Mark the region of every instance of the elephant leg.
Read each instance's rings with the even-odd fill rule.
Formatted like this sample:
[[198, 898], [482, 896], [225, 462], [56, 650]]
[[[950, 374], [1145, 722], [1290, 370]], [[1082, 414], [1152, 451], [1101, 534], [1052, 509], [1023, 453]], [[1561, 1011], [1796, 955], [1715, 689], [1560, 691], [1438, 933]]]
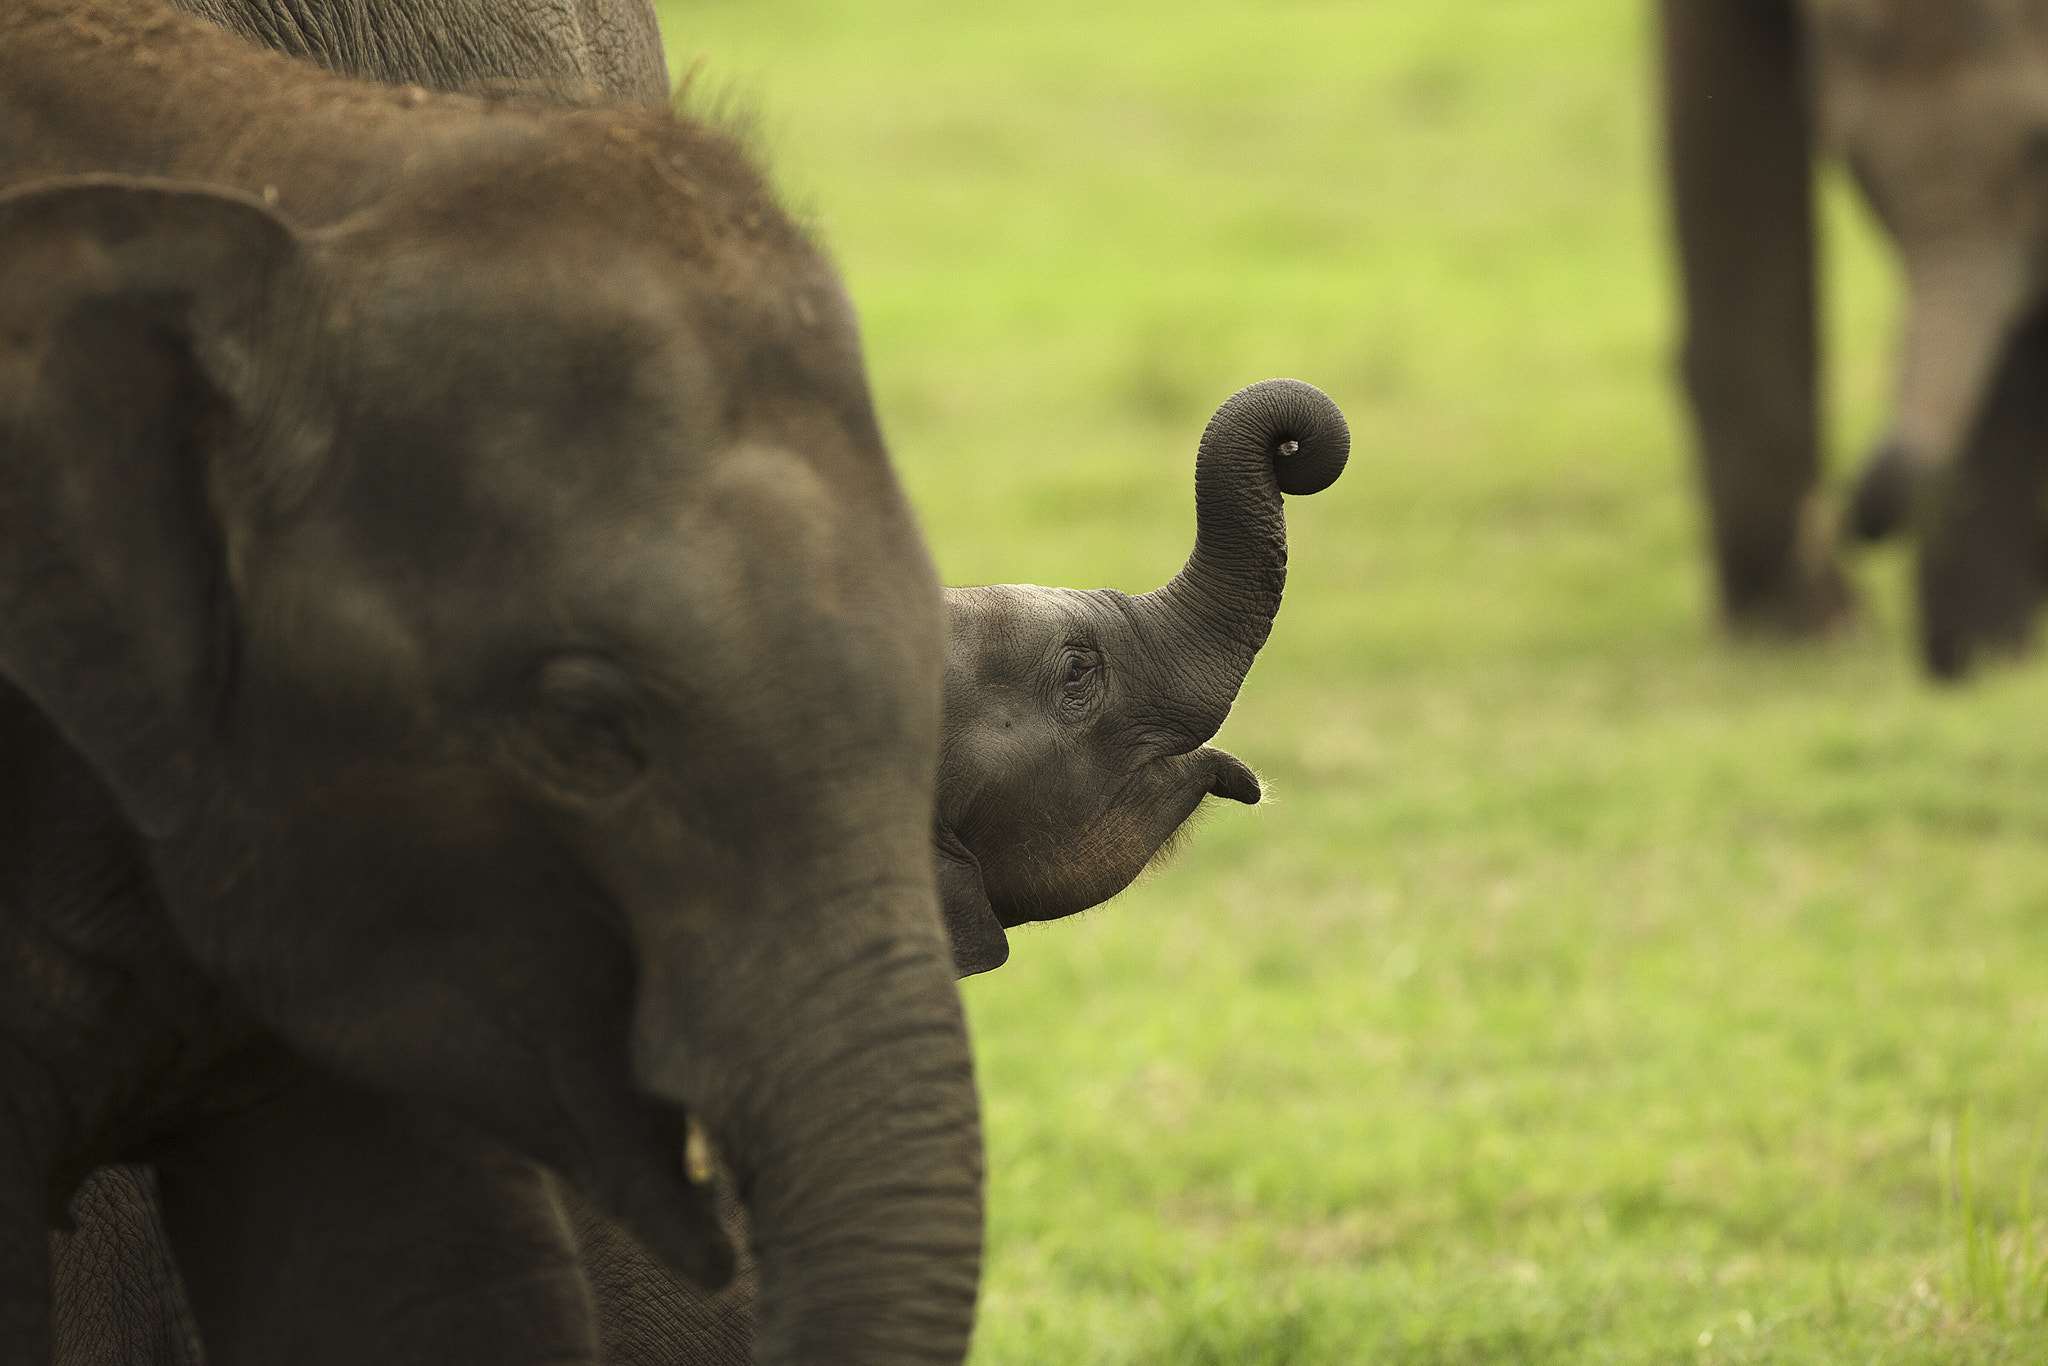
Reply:
[[212, 1366], [289, 1362], [297, 1366], [448, 1366], [452, 1363], [565, 1366], [599, 1359], [592, 1309], [566, 1216], [543, 1169], [452, 1123], [418, 1116], [331, 1076], [310, 1071], [306, 1081], [278, 1097], [189, 1131], [157, 1152], [164, 1220]]
[[2048, 306], [2033, 313], [2007, 341], [1990, 391], [1950, 483], [1936, 495], [1922, 540], [1918, 575], [1922, 644], [1927, 667], [1936, 677], [1954, 679], [1965, 674], [1979, 651], [2018, 653], [2029, 644], [2033, 616], [2043, 594], [2044, 494], [2048, 494]]
[[1791, 0], [1661, 0], [1666, 150], [1685, 310], [1682, 370], [1692, 413], [1722, 608], [1732, 626], [1795, 633], [1820, 632], [1845, 615], [1851, 603], [1814, 497], [1818, 478], [1817, 345], [1811, 120], [1804, 93], [1804, 42]]
[[55, 1311], [54, 1316], [54, 1366], [201, 1366], [205, 1359], [161, 1225], [154, 1172], [146, 1166], [122, 1164], [101, 1167], [88, 1177], [70, 1202], [72, 1229], [51, 1235]]
[[719, 1217], [742, 1256], [733, 1281], [719, 1292], [709, 1292], [680, 1277], [650, 1255], [619, 1225], [563, 1192], [598, 1313], [605, 1366], [745, 1366], [753, 1360], [755, 1272], [747, 1247], [744, 1208], [727, 1192], [719, 1202]]

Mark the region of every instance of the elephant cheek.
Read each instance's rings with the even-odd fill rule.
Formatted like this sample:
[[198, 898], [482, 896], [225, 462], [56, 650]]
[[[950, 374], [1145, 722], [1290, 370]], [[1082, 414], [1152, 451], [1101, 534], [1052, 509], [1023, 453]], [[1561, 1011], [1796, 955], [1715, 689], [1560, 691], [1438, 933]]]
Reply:
[[1102, 904], [1122, 892], [1175, 843], [1174, 836], [1205, 797], [1209, 768], [1176, 764], [1173, 777], [1149, 773], [1131, 786], [1107, 809], [1060, 832], [1058, 838], [1008, 842], [984, 862], [991, 904], [1004, 927], [1063, 918]]

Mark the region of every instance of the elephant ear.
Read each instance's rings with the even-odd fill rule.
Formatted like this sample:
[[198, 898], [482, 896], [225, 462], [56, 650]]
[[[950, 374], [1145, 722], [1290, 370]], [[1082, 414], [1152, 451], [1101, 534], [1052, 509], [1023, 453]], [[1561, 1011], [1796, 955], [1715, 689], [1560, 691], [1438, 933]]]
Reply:
[[957, 977], [964, 977], [993, 970], [1006, 962], [1009, 952], [1008, 938], [988, 899], [979, 861], [951, 831], [939, 826], [934, 833], [934, 865], [943, 918], [951, 943]]
[[35, 183], [0, 194], [0, 673], [30, 696], [106, 782], [132, 822], [160, 839], [188, 818], [227, 682], [232, 635], [219, 530], [209, 507], [205, 452], [237, 417], [218, 375], [247, 367], [262, 298], [297, 247], [291, 230], [258, 201], [231, 191], [126, 177], [94, 176]]

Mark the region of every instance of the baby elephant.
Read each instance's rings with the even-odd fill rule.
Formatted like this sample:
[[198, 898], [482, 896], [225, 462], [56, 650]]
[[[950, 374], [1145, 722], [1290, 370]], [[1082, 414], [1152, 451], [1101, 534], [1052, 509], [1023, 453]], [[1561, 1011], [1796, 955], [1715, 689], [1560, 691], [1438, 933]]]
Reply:
[[1959, 676], [1979, 650], [2022, 647], [2042, 590], [2042, 491], [2048, 468], [2048, 46], [2048, 0], [1663, 0], [1669, 153], [1688, 310], [1684, 368], [1697, 422], [1724, 606], [1735, 621], [1797, 629], [1825, 627], [1847, 604], [1812, 497], [1818, 473], [1811, 165], [1816, 144], [1841, 153], [1899, 250], [1910, 295], [1891, 431], [1862, 473], [1848, 518], [1851, 535], [1875, 540], [1914, 525], [1921, 535], [1919, 593], [1925, 662], [1937, 676]]
[[1217, 411], [1202, 437], [1197, 458], [1197, 538], [1188, 562], [1168, 585], [1144, 596], [1021, 585], [948, 589], [949, 641], [935, 840], [941, 898], [961, 974], [997, 967], [1007, 957], [1006, 927], [1070, 915], [1106, 900], [1127, 886], [1208, 794], [1254, 804], [1262, 795], [1258, 779], [1236, 757], [1207, 745], [1225, 718], [1279, 608], [1287, 570], [1282, 493], [1314, 494], [1336, 480], [1348, 455], [1349, 435], [1340, 410], [1323, 392], [1297, 380], [1269, 380], [1238, 392]]

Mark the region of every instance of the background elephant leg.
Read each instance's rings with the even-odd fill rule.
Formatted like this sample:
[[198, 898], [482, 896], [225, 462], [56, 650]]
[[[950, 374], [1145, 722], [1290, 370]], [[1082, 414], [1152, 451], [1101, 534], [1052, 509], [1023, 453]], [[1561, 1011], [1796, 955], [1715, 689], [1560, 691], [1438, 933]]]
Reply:
[[1949, 486], [1937, 493], [1920, 548], [1919, 579], [1922, 640], [1927, 667], [1938, 677], [1961, 677], [1981, 649], [2017, 653], [2029, 643], [2033, 615], [2043, 594], [2044, 493], [2048, 493], [2048, 306], [2030, 316], [2006, 344], [1992, 388]]
[[165, 1223], [206, 1345], [208, 1366], [290, 1362], [297, 1366], [436, 1366], [472, 1362], [558, 1366], [598, 1360], [590, 1300], [567, 1221], [544, 1170], [450, 1123], [418, 1117], [325, 1074], [314, 1074], [284, 1095], [189, 1132], [157, 1154]]
[[708, 1292], [680, 1277], [652, 1257], [617, 1224], [563, 1192], [597, 1310], [605, 1366], [745, 1366], [752, 1361], [756, 1277], [748, 1246], [744, 1208], [725, 1191], [719, 1201], [719, 1217], [742, 1256], [733, 1281], [719, 1292]]
[[1813, 499], [1818, 476], [1817, 359], [1811, 135], [1799, 22], [1790, 0], [1662, 0], [1663, 73], [1669, 181], [1684, 290], [1683, 374], [1692, 409], [1722, 608], [1733, 625], [1802, 632], [1823, 630], [1849, 607], [1847, 594]]
[[51, 1235], [54, 1300], [54, 1366], [201, 1366], [205, 1359], [161, 1225], [154, 1172], [148, 1167], [125, 1164], [100, 1167], [88, 1178], [71, 1200], [72, 1230]]

